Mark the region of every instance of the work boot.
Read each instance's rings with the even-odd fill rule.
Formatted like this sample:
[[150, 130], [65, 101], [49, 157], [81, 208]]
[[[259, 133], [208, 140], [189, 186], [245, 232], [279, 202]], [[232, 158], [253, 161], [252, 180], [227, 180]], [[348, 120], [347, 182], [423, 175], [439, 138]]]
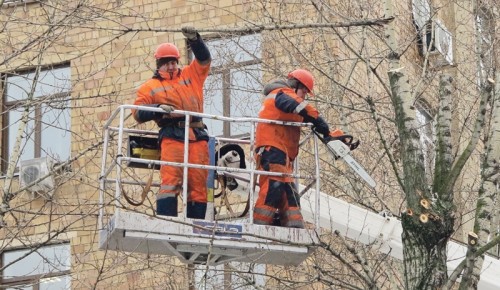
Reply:
[[178, 200], [177, 202], [177, 197], [169, 197], [165, 198], [159, 199], [157, 201], [157, 209], [156, 211], [157, 215], [167, 216], [178, 217], [177, 206]]
[[296, 207], [290, 207], [288, 210], [283, 213], [282, 218], [285, 219], [282, 223], [283, 226], [293, 228], [305, 228], [303, 217], [300, 211], [300, 208]]
[[282, 224], [282, 218], [279, 212], [280, 211], [276, 211], [273, 217], [273, 221], [272, 225], [275, 226], [281, 226]]
[[187, 203], [187, 216], [188, 218], [199, 219], [205, 219], [206, 211], [207, 207], [207, 203], [191, 201]]

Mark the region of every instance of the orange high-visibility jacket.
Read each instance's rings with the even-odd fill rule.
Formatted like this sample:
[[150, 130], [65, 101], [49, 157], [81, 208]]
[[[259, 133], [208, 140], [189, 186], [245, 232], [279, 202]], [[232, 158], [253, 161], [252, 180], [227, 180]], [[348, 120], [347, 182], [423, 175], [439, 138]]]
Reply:
[[[325, 121], [319, 116], [319, 112], [311, 105], [301, 98], [299, 98], [293, 89], [287, 86], [286, 82], [281, 81], [277, 81], [266, 86], [264, 90], [266, 96], [259, 114], [259, 118], [282, 121], [301, 122], [310, 122], [314, 124], [316, 131], [323, 134], [329, 134], [329, 128]], [[294, 126], [286, 126], [274, 124], [258, 123], [256, 131], [256, 148], [263, 146], [272, 146], [284, 151], [293, 161], [298, 153], [298, 146], [300, 138], [300, 127]]]
[[[197, 60], [193, 60], [190, 65], [173, 74], [172, 79], [168, 73], [155, 74], [153, 78], [144, 83], [138, 90], [136, 99], [133, 105], [152, 105], [167, 104], [173, 106], [175, 109], [196, 112], [203, 112], [203, 85], [209, 73], [210, 67], [210, 62], [201, 65]], [[154, 120], [161, 126], [166, 128], [161, 129], [160, 136], [165, 137], [172, 138], [183, 141], [184, 139], [184, 128], [180, 128], [175, 126], [165, 126], [161, 124], [166, 120], [160, 118]], [[200, 133], [204, 137], [201, 139], [206, 139], [206, 134], [201, 133], [204, 129], [194, 128], [190, 128], [190, 135], [196, 136], [196, 140], [200, 140]], [[184, 121], [184, 116], [175, 116], [166, 116], [174, 121]], [[138, 111], [133, 111], [134, 116], [137, 121], [143, 122], [148, 120], [142, 120]], [[192, 121], [197, 121], [193, 118]]]

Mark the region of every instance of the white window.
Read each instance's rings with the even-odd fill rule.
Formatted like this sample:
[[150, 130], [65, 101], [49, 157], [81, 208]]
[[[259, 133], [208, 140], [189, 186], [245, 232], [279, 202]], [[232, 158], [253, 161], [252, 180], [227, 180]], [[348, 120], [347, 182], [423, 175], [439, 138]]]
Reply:
[[492, 32], [492, 27], [494, 24], [494, 17], [492, 17], [487, 9], [478, 9], [475, 22], [476, 28], [478, 35], [478, 49], [481, 53], [482, 57], [478, 57], [479, 65], [477, 76], [477, 84], [479, 87], [483, 86], [485, 81], [489, 77], [493, 74], [493, 69], [495, 66], [494, 61], [494, 57], [492, 57], [492, 45], [493, 41]]
[[439, 53], [444, 61], [443, 64], [453, 64], [452, 35], [441, 20], [432, 20], [431, 7], [428, 0], [412, 0], [412, 10], [413, 20], [418, 34], [417, 43], [420, 55], [424, 55], [428, 52], [434, 52]]
[[416, 117], [418, 126], [417, 129], [419, 133], [420, 137], [420, 141], [424, 157], [425, 169], [430, 178], [431, 176], [434, 162], [435, 150], [434, 140], [435, 136], [434, 131], [433, 120], [431, 116], [423, 109], [420, 108], [416, 110]]
[[56, 245], [45, 246], [35, 249], [25, 249], [6, 251], [2, 253], [2, 289], [11, 290], [17, 289], [30, 290], [63, 290], [70, 289], [71, 279], [70, 274], [71, 260], [69, 244], [60, 244]]
[[23, 112], [28, 111], [28, 122], [22, 136], [20, 161], [41, 157], [48, 156], [58, 160], [64, 160], [69, 158], [71, 137], [70, 128], [70, 101], [71, 79], [69, 66], [55, 68], [42, 70], [37, 79], [35, 72], [6, 75], [5, 82], [6, 86], [4, 99], [5, 109], [3, 124], [3, 159], [2, 170], [5, 172], [9, 157], [12, 156]]
[[[204, 265], [196, 265], [195, 267], [194, 278], [195, 288], [208, 290], [219, 289], [225, 289], [223, 285], [231, 285], [231, 289], [245, 290], [262, 289], [266, 289], [266, 264], [231, 262], [225, 265], [220, 265], [208, 267]], [[238, 269], [238, 271], [232, 271], [232, 269]]]
[[20, 5], [26, 3], [35, 3], [39, 1], [40, 0], [4, 0], [3, 3], [3, 5], [8, 6]]
[[417, 27], [420, 29], [424, 28], [427, 23], [431, 20], [431, 9], [428, 0], [413, 0], [412, 3], [412, 12], [413, 18]]
[[412, 0], [412, 11], [413, 19], [417, 32], [417, 43], [420, 55], [425, 55], [427, 51], [435, 51], [435, 46], [431, 45], [432, 41], [431, 9], [428, 0]]
[[[262, 75], [261, 66], [261, 38], [260, 34], [253, 34], [221, 39], [208, 40], [206, 42], [213, 58], [210, 76], [206, 79], [204, 90], [205, 94], [204, 113], [229, 117], [257, 117], [259, 111], [261, 106]], [[208, 127], [209, 135], [222, 136], [243, 136], [248, 135], [251, 129], [249, 125], [245, 125], [241, 123], [227, 123], [223, 125], [221, 121], [204, 120]]]
[[16, 3], [16, 2], [21, 3], [24, 1], [22, 0], [4, 0], [3, 2], [4, 6], [5, 4]]

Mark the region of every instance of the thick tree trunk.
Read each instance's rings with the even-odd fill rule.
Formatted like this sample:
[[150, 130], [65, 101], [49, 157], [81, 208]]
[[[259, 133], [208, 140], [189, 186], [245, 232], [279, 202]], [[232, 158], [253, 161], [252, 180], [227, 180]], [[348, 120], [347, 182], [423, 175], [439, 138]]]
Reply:
[[443, 232], [442, 228], [433, 226], [431, 222], [424, 224], [417, 220], [413, 216], [403, 215], [403, 234], [402, 238], [404, 249], [405, 282], [406, 286], [405, 289], [439, 289], [447, 282], [446, 247], [449, 238], [449, 233]]
[[[446, 245], [453, 230], [453, 220], [450, 216], [449, 207], [443, 207], [441, 203], [433, 203], [428, 186], [424, 164], [424, 157], [420, 146], [419, 135], [416, 125], [416, 115], [413, 105], [413, 101], [408, 80], [400, 66], [398, 49], [394, 29], [392, 22], [386, 29], [386, 38], [392, 51], [389, 57], [389, 77], [391, 89], [391, 95], [402, 152], [401, 159], [403, 167], [403, 189], [407, 203], [407, 210], [402, 216], [402, 222], [403, 232], [402, 236], [405, 276], [405, 289], [438, 289], [445, 285], [447, 279], [446, 250]], [[386, 0], [386, 15], [392, 16], [392, 4], [390, 0]]]
[[[401, 139], [404, 176], [404, 190], [407, 201], [407, 211], [402, 216], [403, 233], [402, 237], [405, 272], [405, 281], [406, 289], [438, 289], [445, 285], [447, 278], [447, 268], [446, 245], [453, 231], [453, 218], [451, 214], [451, 204], [448, 198], [444, 197], [450, 195], [431, 197], [428, 190], [422, 152], [419, 143], [418, 131], [414, 127], [415, 113], [410, 105], [409, 91], [405, 89], [407, 82], [401, 72], [390, 71], [389, 74], [398, 124], [398, 129]], [[448, 88], [451, 81], [451, 77], [443, 77], [441, 82], [443, 99], [449, 99], [451, 92]], [[445, 156], [449, 150], [449, 146], [443, 145], [445, 149], [436, 156]], [[446, 122], [447, 118], [444, 118], [442, 129], [446, 133]], [[449, 159], [441, 158], [443, 162]], [[442, 174], [447, 174], [443, 169]], [[445, 117], [447, 113], [442, 113]]]

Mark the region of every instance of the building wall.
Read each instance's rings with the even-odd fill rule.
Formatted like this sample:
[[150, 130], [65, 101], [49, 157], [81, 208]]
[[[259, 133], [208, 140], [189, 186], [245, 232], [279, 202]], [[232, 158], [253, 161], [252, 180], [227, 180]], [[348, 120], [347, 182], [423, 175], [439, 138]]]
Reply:
[[[304, 21], [314, 23], [346, 21], [340, 14], [356, 18], [383, 18], [384, 6], [378, 1], [367, 1], [364, 8], [348, 0], [316, 6], [269, 2], [257, 3], [241, 0], [223, 0], [200, 3], [178, 0], [172, 1], [96, 1], [89, 3], [54, 1], [12, 3], [1, 8], [0, 15], [4, 28], [0, 41], [6, 53], [0, 57], [0, 72], [8, 73], [41, 65], [69, 63], [71, 67], [72, 93], [71, 126], [72, 135], [71, 146], [72, 157], [81, 154], [59, 177], [62, 183], [50, 201], [21, 191], [11, 202], [11, 211], [5, 218], [6, 225], [0, 231], [2, 250], [45, 242], [70, 241], [72, 289], [107, 288], [150, 289], [187, 289], [188, 268], [172, 257], [147, 257], [143, 255], [97, 250], [98, 193], [103, 125], [118, 105], [133, 103], [137, 86], [151, 77], [154, 67], [153, 51], [160, 42], [174, 42], [182, 52], [181, 64], [188, 64], [186, 41], [179, 29], [185, 25], [195, 26], [207, 37], [218, 36], [224, 32], [235, 33], [231, 28], [260, 23], [273, 24], [270, 17], [281, 17], [281, 24]], [[376, 193], [366, 190], [360, 182], [352, 182], [352, 174], [346, 166], [331, 161], [325, 151], [322, 175], [326, 192], [352, 200], [363, 201], [366, 206], [377, 210], [388, 209], [399, 215], [402, 211], [403, 198], [390, 170], [391, 166], [385, 158], [366, 98], [370, 97], [376, 102], [384, 136], [388, 139], [393, 154], [397, 157], [398, 146], [387, 90], [377, 80], [386, 80], [384, 30], [379, 27], [363, 29], [358, 27], [338, 29], [313, 27], [293, 30], [263, 31], [263, 83], [275, 77], [284, 77], [287, 72], [297, 67], [305, 67], [313, 71], [317, 79], [317, 95], [311, 102], [318, 107], [333, 128], [342, 128], [363, 141], [355, 156], [380, 183]], [[445, 69], [457, 77], [457, 96], [474, 99], [478, 94], [467, 85], [473, 75], [472, 65], [465, 61], [473, 56], [471, 51], [457, 45], [454, 50], [459, 68], [448, 66], [438, 67], [429, 65], [423, 79], [424, 60], [413, 43], [416, 37], [411, 18], [411, 5], [400, 2], [396, 4], [398, 37], [403, 54], [402, 63], [407, 71], [414, 90], [423, 92], [419, 97], [434, 113], [437, 107], [437, 75]], [[445, 3], [438, 14], [453, 34], [471, 38], [470, 17], [461, 6]], [[460, 131], [468, 109], [466, 103], [456, 103], [458, 115], [454, 130]], [[463, 181], [472, 192], [477, 189], [477, 164], [471, 164], [471, 178]], [[139, 171], [137, 177], [143, 181], [148, 171]], [[464, 139], [456, 139], [457, 149], [463, 148]], [[370, 62], [377, 73], [366, 69], [365, 62]], [[15, 176], [12, 191], [16, 191], [19, 182]], [[152, 212], [146, 205], [137, 210]], [[25, 237], [37, 237], [23, 243]], [[154, 205], [154, 195], [147, 205]], [[313, 170], [305, 164], [304, 170]]]
[[[60, 179], [65, 183], [57, 188], [51, 200], [35, 196], [28, 192], [20, 192], [11, 203], [11, 213], [5, 217], [6, 226], [1, 229], [2, 250], [29, 247], [39, 243], [70, 242], [71, 256], [72, 289], [89, 289], [97, 285], [97, 289], [108, 289], [113, 286], [119, 289], [187, 289], [187, 268], [175, 259], [167, 257], [147, 257], [143, 255], [118, 253], [102, 251], [97, 249], [98, 235], [97, 227], [98, 199], [102, 134], [103, 124], [119, 104], [133, 103], [137, 86], [151, 77], [155, 65], [153, 55], [155, 47], [162, 42], [174, 42], [182, 52], [181, 65], [188, 64], [186, 41], [180, 31], [181, 26], [191, 25], [201, 29], [208, 27], [224, 27], [246, 19], [256, 18], [246, 1], [213, 1], [209, 4], [199, 4], [189, 1], [94, 1], [90, 3], [81, 3], [62, 1], [47, 1], [28, 3], [12, 3], [3, 7], [0, 16], [6, 28], [0, 39], [5, 52], [1, 59], [0, 70], [4, 72], [12, 72], [41, 65], [48, 66], [52, 64], [69, 63], [71, 67], [72, 89], [71, 129], [72, 133], [71, 147], [72, 157], [89, 150], [71, 164], [71, 171], [62, 173]], [[14, 176], [12, 191], [18, 190], [18, 178]], [[43, 50], [43, 56], [39, 59], [39, 52]], [[46, 25], [49, 20], [52, 26]]]

